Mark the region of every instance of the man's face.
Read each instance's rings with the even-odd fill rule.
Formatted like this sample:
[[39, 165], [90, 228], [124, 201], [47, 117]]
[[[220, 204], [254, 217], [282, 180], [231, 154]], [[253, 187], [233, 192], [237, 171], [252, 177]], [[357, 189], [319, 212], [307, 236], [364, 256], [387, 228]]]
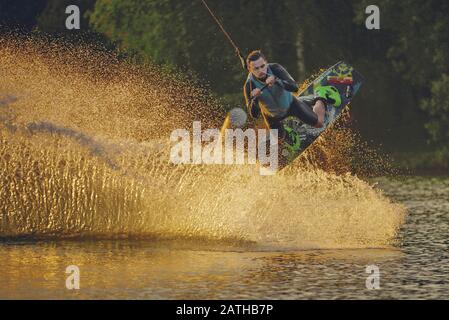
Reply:
[[249, 69], [249, 70], [255, 77], [260, 78], [262, 79], [266, 77], [267, 73], [268, 65], [267, 61], [261, 57], [258, 60], [250, 62]]

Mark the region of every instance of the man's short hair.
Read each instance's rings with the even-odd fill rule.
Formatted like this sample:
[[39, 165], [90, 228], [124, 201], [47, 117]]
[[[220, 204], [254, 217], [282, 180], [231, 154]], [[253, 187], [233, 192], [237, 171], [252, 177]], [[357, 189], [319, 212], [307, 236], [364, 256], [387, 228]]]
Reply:
[[265, 56], [263, 54], [260, 50], [253, 50], [248, 56], [246, 62], [249, 69], [249, 67], [251, 62], [257, 61], [258, 59], [263, 58], [265, 60], [266, 60]]

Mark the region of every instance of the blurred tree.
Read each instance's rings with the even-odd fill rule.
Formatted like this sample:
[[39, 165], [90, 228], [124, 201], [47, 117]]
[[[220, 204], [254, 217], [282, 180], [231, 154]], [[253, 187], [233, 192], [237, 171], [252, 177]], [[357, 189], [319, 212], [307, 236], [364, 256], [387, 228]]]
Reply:
[[444, 74], [438, 79], [431, 82], [431, 98], [423, 100], [421, 105], [423, 109], [429, 113], [431, 117], [430, 121], [425, 126], [429, 132], [432, 140], [435, 142], [440, 143], [445, 152], [449, 155], [449, 75]]
[[[387, 58], [391, 61], [395, 71], [412, 86], [411, 95], [416, 98], [416, 104], [421, 106], [430, 118], [425, 126], [429, 133], [432, 141], [448, 149], [449, 143], [449, 137], [446, 132], [449, 125], [449, 119], [445, 113], [449, 107], [449, 90], [447, 90], [449, 69], [449, 2], [442, 0], [430, 0], [426, 1], [408, 0], [400, 2], [389, 0], [381, 0], [376, 3], [381, 9], [381, 27], [392, 35], [387, 52]], [[364, 0], [360, 6], [366, 5], [370, 1]]]
[[[98, 0], [90, 20], [93, 27], [119, 43], [124, 48], [130, 49], [145, 57], [150, 57], [154, 63], [171, 65], [186, 70], [193, 70], [209, 81], [214, 91], [221, 93], [240, 92], [245, 75], [242, 71], [234, 51], [200, 1], [187, 2], [176, 0], [143, 1], [139, 0]], [[291, 5], [294, 1], [275, 2], [271, 1], [225, 1], [214, 0], [207, 3], [216, 12], [237, 44], [241, 46], [242, 52], [246, 53], [254, 49], [263, 49], [270, 58], [275, 59], [286, 57], [286, 62], [293, 67], [296, 66], [296, 51], [295, 44], [296, 36]]]

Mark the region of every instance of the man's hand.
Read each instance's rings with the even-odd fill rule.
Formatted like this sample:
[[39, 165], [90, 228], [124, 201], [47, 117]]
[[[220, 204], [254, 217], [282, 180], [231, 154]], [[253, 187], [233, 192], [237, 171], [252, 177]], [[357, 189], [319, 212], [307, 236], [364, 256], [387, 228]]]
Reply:
[[270, 87], [276, 82], [276, 77], [272, 75], [270, 76], [266, 79], [265, 83]]
[[251, 96], [252, 98], [256, 98], [260, 96], [262, 92], [259, 88], [256, 88], [251, 91]]

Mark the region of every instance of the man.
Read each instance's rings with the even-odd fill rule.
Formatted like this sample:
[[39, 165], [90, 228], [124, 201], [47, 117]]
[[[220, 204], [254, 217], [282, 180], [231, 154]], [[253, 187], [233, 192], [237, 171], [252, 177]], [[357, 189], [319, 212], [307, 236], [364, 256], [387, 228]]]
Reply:
[[[290, 140], [280, 122], [288, 116], [295, 116], [305, 123], [317, 128], [323, 127], [326, 108], [326, 100], [322, 98], [313, 96], [306, 96], [298, 98], [292, 93], [298, 91], [298, 86], [294, 80], [282, 66], [276, 63], [268, 63], [266, 59], [259, 49], [250, 53], [247, 58], [247, 65], [249, 72], [248, 77], [244, 86], [244, 94], [249, 115], [253, 118], [258, 118], [261, 114], [264, 118], [266, 126], [270, 129], [277, 129], [281, 140]], [[266, 84], [267, 86], [262, 92], [262, 89]]]

